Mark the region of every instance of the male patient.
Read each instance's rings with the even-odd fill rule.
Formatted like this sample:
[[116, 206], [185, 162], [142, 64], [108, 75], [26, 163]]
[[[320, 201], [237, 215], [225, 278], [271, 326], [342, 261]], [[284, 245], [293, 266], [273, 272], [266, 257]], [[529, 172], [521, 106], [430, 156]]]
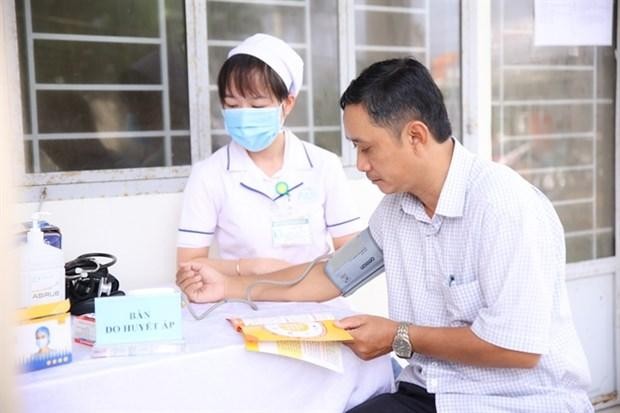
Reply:
[[[565, 252], [563, 228], [548, 198], [508, 167], [484, 160], [469, 152], [453, 137], [442, 95], [425, 66], [413, 59], [403, 58], [374, 63], [353, 80], [341, 98], [346, 136], [357, 147], [357, 167], [386, 194], [369, 221], [370, 234], [383, 253], [388, 290], [390, 319], [365, 315], [350, 316], [338, 322], [355, 337], [349, 348], [365, 360], [392, 352], [409, 362], [400, 375], [396, 392], [375, 397], [354, 408], [352, 412], [593, 412], [586, 392], [590, 379], [587, 363], [573, 324], [565, 284]], [[246, 287], [257, 278], [224, 276], [203, 264], [188, 264], [177, 275], [177, 283], [194, 302], [212, 302], [227, 297], [244, 297]], [[290, 287], [260, 285], [252, 290], [254, 300], [326, 300], [342, 294], [318, 264], [302, 282]], [[292, 279], [305, 269], [302, 265], [258, 277], [277, 280]]]

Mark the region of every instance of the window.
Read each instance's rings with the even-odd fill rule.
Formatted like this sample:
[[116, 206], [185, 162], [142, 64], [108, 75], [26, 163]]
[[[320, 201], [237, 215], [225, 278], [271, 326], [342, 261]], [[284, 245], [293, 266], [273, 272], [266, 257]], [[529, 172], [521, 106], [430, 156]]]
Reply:
[[18, 0], [16, 9], [18, 19], [24, 124], [25, 163], [26, 171], [34, 174], [55, 172], [156, 167], [190, 164], [189, 121], [184, 11], [181, 1], [123, 0], [66, 0], [61, 2], [50, 0]]
[[[270, 34], [281, 38], [292, 46], [300, 55], [304, 61], [304, 77], [303, 86], [297, 98], [296, 106], [291, 115], [287, 120], [287, 126], [300, 138], [326, 148], [337, 154], [342, 155], [340, 132], [340, 116], [337, 104], [339, 98], [338, 21], [338, 2], [330, 0], [243, 2], [235, 1], [207, 0], [207, 37], [211, 125], [211, 150], [215, 150], [227, 143], [229, 139], [224, 130], [217, 90], [217, 74], [227, 55], [228, 51], [246, 37], [259, 32]], [[242, 6], [238, 3], [247, 3]]]
[[534, 47], [534, 1], [515, 1], [495, 0], [492, 4], [493, 44], [493, 95], [492, 100], [493, 158], [509, 165], [544, 192], [552, 201], [566, 230], [567, 260], [573, 262], [614, 256], [615, 209], [615, 170], [614, 165], [616, 69], [614, 47], [572, 46]]
[[461, 62], [460, 49], [460, 0], [429, 1], [425, 0], [355, 0], [354, 16], [355, 36], [355, 75], [373, 62], [389, 58], [411, 56], [423, 63], [431, 72], [443, 94], [452, 126], [454, 136], [461, 140], [461, 75], [460, 66]]
[[300, 138], [321, 146], [341, 156], [345, 165], [355, 165], [355, 152], [342, 135], [339, 96], [350, 80], [371, 62], [390, 57], [414, 55], [428, 66], [444, 92], [455, 136], [460, 136], [461, 125], [459, 1], [390, 0], [114, 0], [16, 0], [24, 133], [24, 164], [31, 201], [41, 188], [47, 188], [49, 198], [57, 198], [181, 190], [192, 163], [207, 156], [228, 142], [223, 126], [216, 86], [216, 77], [229, 49], [251, 34], [261, 32], [281, 37], [300, 53], [305, 63], [304, 83], [295, 109], [286, 123]]

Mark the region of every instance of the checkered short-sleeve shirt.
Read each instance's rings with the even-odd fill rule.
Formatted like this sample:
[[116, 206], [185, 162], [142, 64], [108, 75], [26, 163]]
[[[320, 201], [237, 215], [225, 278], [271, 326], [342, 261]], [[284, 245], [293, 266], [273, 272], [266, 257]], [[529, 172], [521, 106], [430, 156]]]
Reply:
[[593, 410], [586, 393], [590, 379], [587, 362], [573, 325], [565, 283], [565, 253], [563, 228], [551, 204], [543, 194], [508, 167], [477, 158], [456, 141], [453, 156], [433, 219], [428, 217], [421, 202], [410, 194], [392, 194], [385, 197], [370, 220], [370, 232], [383, 250], [388, 288], [390, 318], [430, 327], [469, 326], [478, 337], [497, 346], [518, 351], [542, 354], [540, 362], [532, 369], [482, 368], [436, 359], [415, 353], [398, 380], [419, 384], [435, 395], [438, 412], [589, 412]]

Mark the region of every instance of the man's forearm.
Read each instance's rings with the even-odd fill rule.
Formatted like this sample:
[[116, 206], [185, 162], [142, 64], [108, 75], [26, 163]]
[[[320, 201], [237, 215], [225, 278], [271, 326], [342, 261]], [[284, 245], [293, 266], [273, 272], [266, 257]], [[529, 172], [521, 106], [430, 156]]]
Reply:
[[324, 301], [339, 296], [340, 292], [324, 273], [324, 263], [317, 263], [304, 279], [292, 286], [286, 284], [299, 278], [307, 268], [308, 264], [297, 265], [274, 272], [254, 277], [234, 277], [227, 281], [225, 293], [227, 298], [247, 298], [248, 288], [251, 288], [251, 299], [257, 301]]
[[537, 354], [515, 351], [496, 346], [483, 340], [475, 335], [469, 327], [445, 328], [410, 326], [409, 331], [410, 337], [414, 350], [419, 353], [439, 359], [483, 367], [516, 368], [530, 368], [535, 367], [541, 356]]

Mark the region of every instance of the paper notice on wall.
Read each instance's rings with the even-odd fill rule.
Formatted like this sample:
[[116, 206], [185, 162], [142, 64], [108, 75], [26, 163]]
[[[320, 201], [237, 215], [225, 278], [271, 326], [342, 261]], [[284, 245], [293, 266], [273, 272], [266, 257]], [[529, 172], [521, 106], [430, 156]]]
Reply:
[[613, 0], [536, 0], [534, 15], [535, 46], [606, 46], [612, 44]]

